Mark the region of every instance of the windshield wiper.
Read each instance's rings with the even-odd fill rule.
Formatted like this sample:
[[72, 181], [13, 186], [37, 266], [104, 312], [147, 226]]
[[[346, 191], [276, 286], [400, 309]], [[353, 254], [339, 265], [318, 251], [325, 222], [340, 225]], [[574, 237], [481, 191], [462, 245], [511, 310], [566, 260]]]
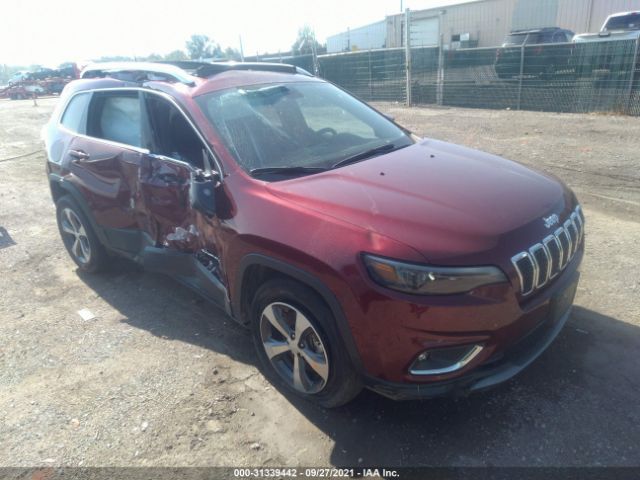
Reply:
[[379, 154], [399, 149], [405, 146], [397, 147], [392, 143], [387, 143], [389, 144], [384, 144], [359, 153], [346, 158], [332, 165], [332, 168], [336, 168], [356, 162], [373, 156]]
[[323, 167], [316, 167], [294, 166], [275, 166], [273, 167], [269, 167], [255, 168], [249, 171], [251, 175], [274, 174], [297, 174], [316, 173], [328, 170]]

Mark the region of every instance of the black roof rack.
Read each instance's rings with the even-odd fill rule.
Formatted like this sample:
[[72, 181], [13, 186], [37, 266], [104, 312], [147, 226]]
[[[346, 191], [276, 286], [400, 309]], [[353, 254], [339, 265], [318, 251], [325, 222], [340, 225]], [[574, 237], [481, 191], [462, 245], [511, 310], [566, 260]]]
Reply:
[[559, 27], [543, 27], [539, 28], [533, 28], [513, 30], [510, 31], [510, 34], [518, 34], [537, 33], [555, 31], [560, 30], [565, 31], [566, 29]]
[[80, 78], [93, 78], [110, 77], [132, 82], [141, 83], [146, 81], [161, 80], [177, 82], [191, 86], [195, 85], [194, 78], [185, 70], [174, 65], [149, 62], [107, 62], [103, 63], [94, 63], [84, 68], [80, 75]]
[[167, 65], [171, 65], [191, 73], [195, 72], [199, 68], [203, 66], [210, 65], [210, 63], [206, 62], [197, 61], [191, 60], [178, 60], [174, 61], [168, 60], [161, 60], [159, 61], [153, 63], [155, 63]]
[[193, 72], [196, 76], [206, 78], [223, 72], [240, 70], [249, 71], [263, 71], [296, 74], [300, 73], [311, 76], [311, 74], [305, 70], [290, 64], [278, 63], [254, 62], [212, 62], [214, 63], [203, 64]]
[[280, 63], [248, 62], [215, 62], [211, 63], [195, 61], [163, 61], [159, 62], [110, 62], [90, 64], [80, 73], [80, 79], [110, 77], [129, 82], [142, 83], [147, 81], [162, 80], [182, 83], [191, 86], [195, 85], [195, 77], [207, 78], [224, 72], [237, 70], [252, 71], [264, 71], [306, 75], [312, 76], [309, 72], [293, 65]]

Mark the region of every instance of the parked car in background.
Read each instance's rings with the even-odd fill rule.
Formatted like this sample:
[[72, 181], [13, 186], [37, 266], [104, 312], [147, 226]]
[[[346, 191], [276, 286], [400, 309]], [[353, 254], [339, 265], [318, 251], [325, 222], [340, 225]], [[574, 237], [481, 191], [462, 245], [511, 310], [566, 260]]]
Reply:
[[424, 398], [482, 390], [509, 379], [535, 360], [553, 341], [569, 317], [583, 256], [584, 218], [575, 194], [557, 178], [493, 155], [431, 139], [421, 139], [341, 89], [289, 64], [195, 64], [192, 74], [174, 66], [137, 63], [86, 68], [83, 79], [68, 84], [45, 131], [48, 177], [63, 243], [80, 270], [93, 273], [110, 264], [109, 255], [122, 255], [153, 271], [171, 275], [217, 305], [232, 318], [250, 328], [264, 375], [281, 388], [329, 408], [351, 401], [363, 385], [392, 398]]
[[9, 79], [8, 83], [10, 86], [17, 83], [30, 79], [30, 72], [26, 71], [18, 71], [13, 74]]
[[31, 72], [25, 71], [16, 72], [10, 79], [7, 87], [0, 90], [0, 96], [16, 100], [31, 98], [34, 96], [45, 95], [60, 94], [65, 86], [70, 81], [79, 77], [79, 71], [75, 63], [65, 63], [56, 68], [52, 68], [40, 67]]
[[[516, 30], [507, 35], [502, 46], [496, 51], [495, 71], [499, 78], [508, 79], [520, 76], [522, 67], [522, 75], [541, 77], [549, 77], [560, 71], [568, 69], [572, 46], [570, 42], [574, 34], [571, 30], [554, 27], [536, 29]], [[527, 46], [524, 50], [524, 64], [521, 66], [522, 47]]]
[[30, 73], [30, 78], [34, 80], [42, 80], [55, 77], [59, 75], [58, 71], [51, 68], [41, 67], [36, 70]]
[[578, 43], [626, 40], [637, 40], [640, 36], [640, 11], [631, 11], [629, 12], [623, 12], [610, 15], [605, 21], [601, 29], [598, 33], [584, 33], [573, 36], [573, 42]]
[[573, 36], [574, 48], [572, 64], [578, 78], [589, 78], [597, 87], [606, 88], [619, 88], [622, 82], [628, 82], [632, 75], [638, 75], [638, 71], [632, 72], [635, 64], [638, 69], [638, 63], [633, 60], [631, 53], [636, 49], [635, 43], [640, 37], [640, 11], [632, 11], [618, 13], [608, 16], [599, 33], [585, 33]]
[[65, 78], [79, 78], [79, 74], [80, 72], [76, 63], [70, 62], [59, 64], [58, 69], [58, 76]]

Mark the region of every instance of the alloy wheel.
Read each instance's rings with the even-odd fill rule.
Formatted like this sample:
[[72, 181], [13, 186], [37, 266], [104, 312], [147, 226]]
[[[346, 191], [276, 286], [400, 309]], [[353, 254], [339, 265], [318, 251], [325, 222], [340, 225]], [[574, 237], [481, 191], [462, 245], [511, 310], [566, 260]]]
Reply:
[[274, 369], [290, 387], [302, 393], [313, 394], [320, 392], [327, 383], [329, 375], [329, 365], [327, 352], [319, 334], [305, 314], [289, 304], [279, 302], [275, 302], [268, 305], [263, 311], [260, 318], [260, 331], [263, 348]]
[[67, 237], [66, 241], [70, 242], [70, 251], [80, 263], [87, 264], [91, 259], [91, 250], [88, 236], [86, 230], [79, 217], [71, 208], [64, 208], [60, 218], [62, 231]]

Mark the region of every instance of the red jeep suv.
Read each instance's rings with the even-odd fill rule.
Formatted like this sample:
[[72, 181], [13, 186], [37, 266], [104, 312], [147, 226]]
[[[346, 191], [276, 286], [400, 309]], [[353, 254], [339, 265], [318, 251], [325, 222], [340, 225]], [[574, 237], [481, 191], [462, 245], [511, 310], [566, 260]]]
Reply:
[[288, 64], [185, 63], [175, 64], [95, 64], [65, 88], [54, 115], [45, 129], [49, 177], [60, 233], [68, 252], [81, 270], [95, 272], [107, 266], [110, 255], [124, 256], [153, 271], [171, 275], [223, 309], [232, 318], [251, 329], [264, 375], [278, 386], [327, 407], [345, 404], [364, 386], [395, 399], [467, 394], [509, 379], [533, 361], [552, 342], [568, 318], [576, 288], [583, 251], [584, 216], [574, 194], [558, 179], [495, 156], [431, 139], [421, 139], [341, 89]]

